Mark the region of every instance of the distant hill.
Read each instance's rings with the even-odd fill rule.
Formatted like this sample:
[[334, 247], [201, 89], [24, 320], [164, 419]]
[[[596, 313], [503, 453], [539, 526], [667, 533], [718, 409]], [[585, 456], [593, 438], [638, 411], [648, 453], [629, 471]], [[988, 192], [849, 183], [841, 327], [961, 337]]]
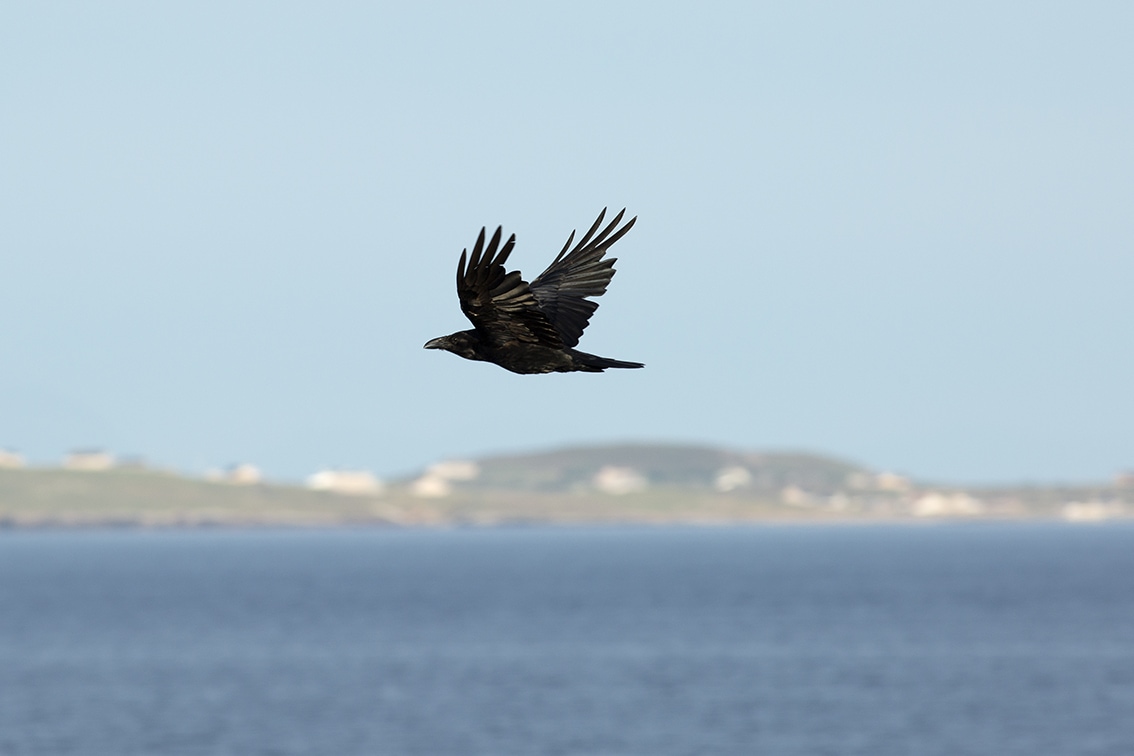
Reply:
[[822, 456], [800, 453], [745, 453], [704, 446], [644, 444], [621, 444], [578, 447], [537, 453], [488, 457], [477, 460], [481, 474], [467, 485], [474, 488], [558, 492], [591, 488], [596, 477], [603, 468], [623, 468], [640, 474], [651, 487], [675, 487], [695, 489], [712, 489], [717, 487], [721, 474], [731, 468], [743, 468], [749, 477], [742, 487], [759, 492], [775, 492], [792, 485], [820, 494], [831, 494], [847, 485], [848, 478], [856, 473], [869, 474], [866, 469], [848, 462]]

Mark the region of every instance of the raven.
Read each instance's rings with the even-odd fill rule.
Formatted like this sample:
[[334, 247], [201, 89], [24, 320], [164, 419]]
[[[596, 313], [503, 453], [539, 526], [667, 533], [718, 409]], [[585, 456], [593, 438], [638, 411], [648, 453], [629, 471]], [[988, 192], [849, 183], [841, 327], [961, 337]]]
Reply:
[[456, 278], [460, 307], [475, 328], [430, 340], [423, 348], [447, 350], [467, 359], [491, 362], [513, 372], [523, 374], [578, 371], [602, 372], [607, 368], [641, 368], [644, 364], [603, 358], [574, 349], [598, 304], [586, 298], [603, 295], [614, 274], [614, 258], [603, 260], [606, 251], [633, 227], [636, 217], [615, 231], [626, 210], [621, 211], [595, 236], [606, 214], [605, 207], [590, 229], [573, 249], [574, 230], [553, 263], [529, 285], [518, 271], [506, 272], [504, 265], [516, 244], [513, 233], [501, 248], [502, 227], [498, 227], [485, 249], [486, 228], [482, 228], [466, 265], [467, 248], [462, 251]]

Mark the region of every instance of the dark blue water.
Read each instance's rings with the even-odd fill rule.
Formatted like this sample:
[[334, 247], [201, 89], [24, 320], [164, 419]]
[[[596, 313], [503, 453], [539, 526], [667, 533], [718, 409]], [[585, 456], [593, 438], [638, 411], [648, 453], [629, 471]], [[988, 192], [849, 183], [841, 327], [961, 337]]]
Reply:
[[1134, 527], [1009, 526], [687, 529], [274, 532], [0, 532], [0, 753], [105, 755], [406, 754], [593, 754], [659, 756], [686, 754], [942, 754], [1134, 754]]

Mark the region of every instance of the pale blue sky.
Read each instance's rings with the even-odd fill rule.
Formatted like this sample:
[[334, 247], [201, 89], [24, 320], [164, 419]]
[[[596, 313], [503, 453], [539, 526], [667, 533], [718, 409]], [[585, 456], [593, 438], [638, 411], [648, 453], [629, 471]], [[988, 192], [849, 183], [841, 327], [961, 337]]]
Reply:
[[[620, 440], [694, 441], [752, 450], [806, 449], [946, 482], [1091, 480], [1134, 466], [1134, 3], [416, 3], [28, 3], [0, 5], [0, 442], [44, 464], [79, 446], [100, 446], [191, 472], [246, 459], [278, 479], [296, 479], [324, 465], [361, 466], [392, 475], [446, 457]], [[647, 363], [645, 371], [523, 377], [420, 347], [430, 338], [466, 327], [452, 285], [457, 256], [485, 224], [519, 235], [512, 261], [530, 277], [544, 269], [572, 228], [585, 227], [606, 204], [640, 216], [637, 227], [616, 246], [619, 272], [580, 346], [590, 352]]]

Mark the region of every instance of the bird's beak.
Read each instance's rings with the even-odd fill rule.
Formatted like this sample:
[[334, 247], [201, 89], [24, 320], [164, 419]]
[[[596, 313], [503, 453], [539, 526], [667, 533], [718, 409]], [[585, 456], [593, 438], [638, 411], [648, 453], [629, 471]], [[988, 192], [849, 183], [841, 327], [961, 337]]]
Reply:
[[426, 342], [423, 348], [428, 349], [443, 349], [444, 341], [444, 337], [438, 337]]

